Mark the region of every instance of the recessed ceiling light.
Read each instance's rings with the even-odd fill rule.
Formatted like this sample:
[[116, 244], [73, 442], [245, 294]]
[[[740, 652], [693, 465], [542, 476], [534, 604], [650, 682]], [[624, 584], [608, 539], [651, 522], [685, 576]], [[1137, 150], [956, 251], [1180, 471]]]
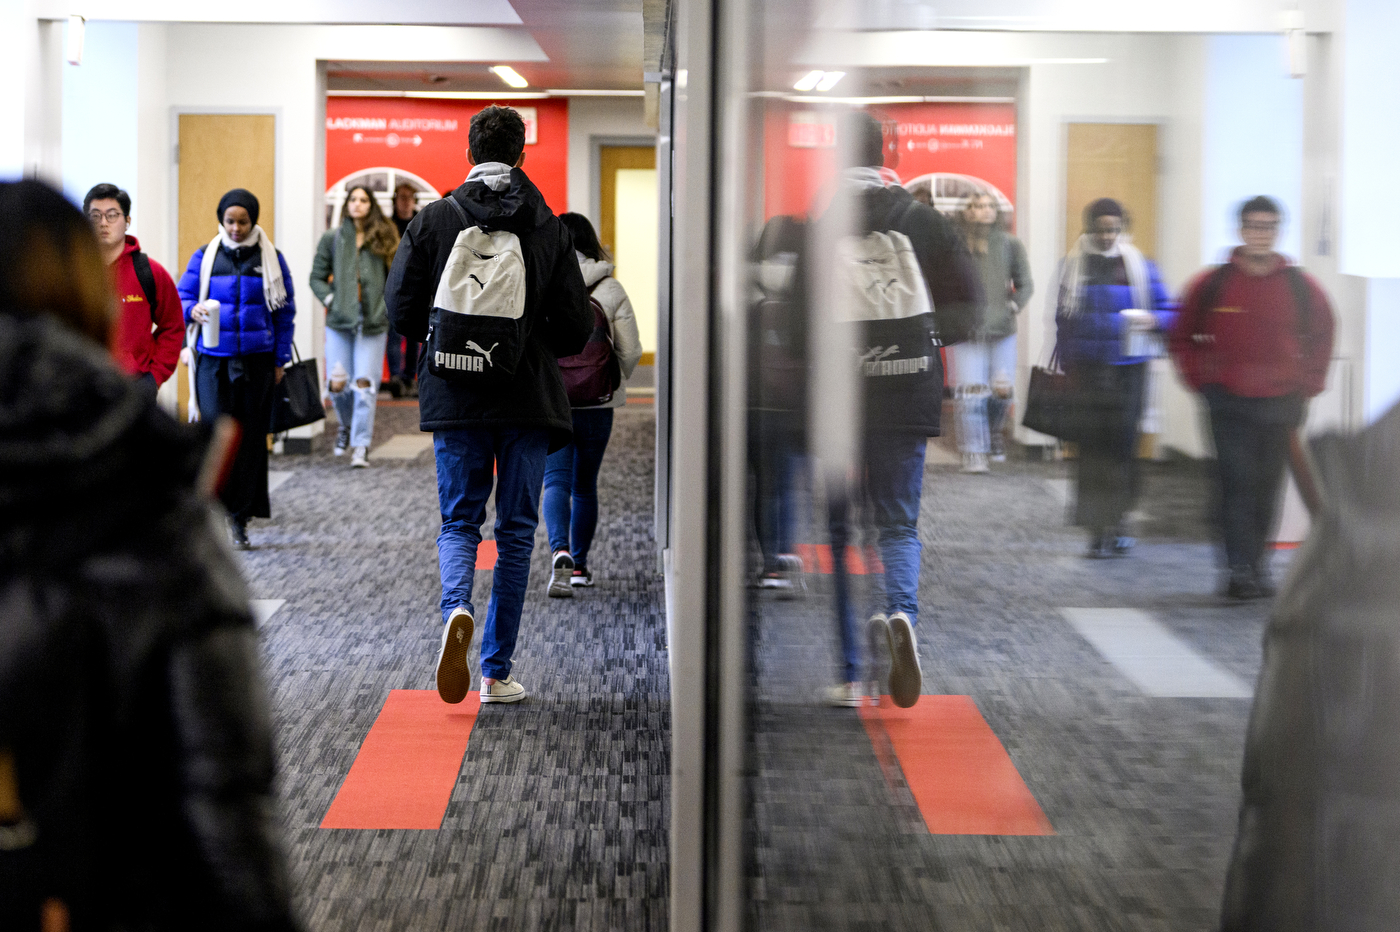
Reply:
[[819, 70], [814, 70], [804, 76], [793, 85], [794, 90], [805, 92], [812, 91], [823, 78], [825, 73]]
[[511, 67], [507, 65], [497, 65], [491, 67], [489, 70], [496, 74], [503, 82], [513, 88], [524, 88], [528, 86], [528, 82], [517, 72]]
[[837, 72], [825, 72], [815, 87], [815, 91], [822, 92], [830, 91], [845, 76], [845, 72], [835, 71]]

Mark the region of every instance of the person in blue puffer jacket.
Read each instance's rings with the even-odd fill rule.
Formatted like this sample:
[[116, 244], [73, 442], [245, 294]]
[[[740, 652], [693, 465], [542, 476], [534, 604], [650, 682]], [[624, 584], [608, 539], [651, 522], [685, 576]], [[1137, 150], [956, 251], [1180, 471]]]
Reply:
[[259, 200], [244, 188], [227, 192], [218, 204], [219, 235], [193, 255], [178, 285], [186, 321], [205, 325], [218, 314], [218, 339], [207, 346], [202, 331], [194, 347], [196, 399], [201, 420], [212, 421], [224, 413], [238, 420], [244, 434], [221, 497], [231, 519], [230, 531], [235, 548], [248, 550], [247, 522], [252, 517], [270, 517], [266, 434], [269, 426], [274, 384], [281, 382], [284, 366], [291, 360], [295, 313], [291, 273], [283, 257], [258, 223]]
[[1126, 233], [1123, 206], [1109, 197], [1093, 201], [1084, 212], [1084, 232], [1061, 265], [1056, 310], [1058, 360], [1096, 408], [1078, 442], [1075, 524], [1090, 530], [1089, 557], [1126, 556], [1134, 542], [1125, 519], [1139, 493], [1140, 473], [1137, 462], [1138, 428], [1145, 404], [1148, 363], [1159, 344], [1152, 334], [1169, 329], [1175, 313], [1155, 266], [1133, 245]]

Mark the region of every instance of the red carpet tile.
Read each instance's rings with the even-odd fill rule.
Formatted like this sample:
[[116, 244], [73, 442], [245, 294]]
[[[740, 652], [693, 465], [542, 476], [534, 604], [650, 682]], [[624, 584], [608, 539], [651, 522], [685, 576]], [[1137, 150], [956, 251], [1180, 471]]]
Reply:
[[[830, 545], [820, 545], [800, 544], [795, 546], [794, 551], [803, 561], [805, 572], [829, 575], [833, 570], [833, 559]], [[852, 547], [847, 547], [847, 572], [853, 575], [862, 575], [883, 573], [883, 566], [873, 548]]]
[[475, 568], [479, 570], [492, 570], [496, 564], [498, 555], [497, 544], [494, 539], [483, 539], [478, 546]]
[[369, 829], [439, 829], [460, 771], [467, 744], [480, 707], [479, 693], [473, 692], [459, 705], [444, 704], [435, 690], [391, 690], [320, 828]]
[[878, 708], [862, 707], [861, 717], [887, 775], [897, 764], [932, 835], [1051, 835], [1055, 832], [1001, 744], [969, 697], [924, 695], [912, 709], [898, 709], [886, 695]]

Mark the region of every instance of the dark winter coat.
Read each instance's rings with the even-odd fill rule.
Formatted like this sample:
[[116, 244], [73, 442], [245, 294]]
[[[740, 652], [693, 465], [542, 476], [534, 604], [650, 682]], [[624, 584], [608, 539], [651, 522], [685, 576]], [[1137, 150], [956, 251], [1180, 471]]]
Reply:
[[0, 849], [0, 929], [36, 928], [38, 904], [51, 896], [67, 903], [76, 929], [293, 930], [287, 872], [276, 842], [270, 714], [248, 596], [211, 506], [194, 488], [204, 445], [191, 428], [178, 425], [114, 367], [99, 348], [50, 319], [0, 315], [0, 743], [15, 761], [23, 819]]
[[384, 298], [384, 288], [388, 267], [384, 257], [364, 247], [357, 247], [355, 221], [347, 215], [339, 227], [325, 232], [319, 241], [310, 276], [310, 288], [327, 309], [326, 327], [337, 331], [354, 332], [358, 327], [365, 336], [385, 333], [389, 328]]
[[[291, 273], [280, 250], [278, 256], [288, 303], [275, 311], [269, 311], [264, 297], [260, 246], [255, 244], [232, 250], [221, 244], [211, 271], [208, 297], [221, 303], [221, 324], [219, 345], [212, 349], [204, 349], [202, 335], [198, 339], [198, 352], [211, 356], [230, 357], [273, 352], [278, 366], [286, 366], [292, 359], [292, 342], [296, 313]], [[207, 245], [195, 252], [177, 286], [184, 309], [186, 325], [190, 322], [191, 309], [200, 299], [200, 271]]]
[[[520, 239], [527, 274], [524, 321], [525, 336], [520, 360], [509, 385], [492, 391], [441, 379], [430, 372], [426, 352], [419, 365], [420, 427], [425, 431], [479, 427], [544, 428], [551, 432], [551, 450], [562, 447], [572, 435], [571, 410], [556, 359], [580, 353], [595, 323], [569, 232], [550, 211], [542, 196], [521, 169], [511, 169], [509, 187], [498, 193], [479, 180], [468, 181], [450, 194], [481, 229], [510, 231]], [[456, 237], [464, 228], [460, 216], [445, 199], [425, 206], [407, 227], [386, 284], [386, 303], [393, 330], [412, 340], [423, 342], [436, 316], [432, 301]]]
[[[1082, 293], [1077, 314], [1067, 313], [1069, 298], [1062, 287], [1057, 303], [1057, 349], [1061, 363], [1068, 365], [1091, 363], [1121, 365], [1145, 362], [1150, 356], [1126, 356], [1123, 347], [1129, 324], [1119, 311], [1136, 307], [1137, 302], [1122, 258], [1089, 254], [1084, 257], [1086, 269], [1081, 282]], [[1152, 307], [1140, 309], [1155, 311], [1159, 329], [1169, 330], [1175, 318], [1174, 307], [1154, 263], [1146, 260]], [[1059, 279], [1062, 283], [1065, 277], [1062, 269]]]

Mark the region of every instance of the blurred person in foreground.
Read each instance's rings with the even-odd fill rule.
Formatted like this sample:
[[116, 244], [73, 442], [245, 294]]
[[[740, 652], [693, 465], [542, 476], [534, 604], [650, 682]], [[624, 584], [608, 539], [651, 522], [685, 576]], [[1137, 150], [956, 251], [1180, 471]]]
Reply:
[[522, 169], [525, 159], [525, 123], [517, 110], [492, 105], [474, 115], [469, 128], [468, 175], [456, 191], [424, 208], [407, 228], [385, 287], [391, 324], [410, 339], [427, 342], [419, 402], [421, 430], [432, 431], [441, 520], [437, 542], [441, 584], [440, 616], [442, 636], [435, 677], [439, 696], [448, 704], [464, 701], [472, 683], [468, 656], [475, 627], [474, 583], [487, 501], [495, 495], [495, 537], [498, 555], [480, 646], [481, 703], [516, 703], [528, 695], [511, 671], [523, 611], [547, 457], [572, 439], [571, 410], [557, 360], [581, 352], [595, 324], [571, 236]]
[[41, 182], [0, 185], [0, 416], [0, 840], [0, 928], [8, 930], [293, 930], [289, 886], [276, 828], [270, 711], [246, 589], [220, 532], [211, 496], [224, 431], [178, 425], [112, 363], [106, 352], [114, 304], [101, 249], [79, 210]]
[[384, 366], [386, 344], [396, 337], [390, 330], [384, 297], [384, 284], [400, 239], [394, 225], [385, 218], [371, 191], [361, 184], [350, 187], [341, 226], [322, 234], [312, 266], [309, 285], [327, 310], [325, 338], [326, 389], [333, 402], [339, 424], [333, 455], [342, 456], [350, 449], [352, 468], [368, 468], [368, 449], [372, 442], [379, 385]]
[[963, 234], [982, 281], [984, 302], [975, 338], [949, 347], [955, 385], [955, 408], [958, 420], [957, 439], [962, 458], [962, 472], [987, 473], [989, 462], [1005, 462], [1005, 419], [1013, 399], [1017, 353], [1017, 316], [1028, 303], [1034, 288], [1024, 244], [1005, 230], [997, 200], [986, 192], [970, 196], [960, 216]]
[[1244, 203], [1239, 211], [1241, 245], [1234, 249], [1227, 263], [1204, 271], [1188, 286], [1170, 340], [1170, 350], [1184, 381], [1204, 397], [1217, 456], [1217, 515], [1226, 575], [1224, 594], [1240, 600], [1272, 595], [1268, 543], [1275, 523], [1291, 435], [1304, 421], [1307, 400], [1324, 390], [1333, 341], [1334, 316], [1326, 295], [1316, 281], [1274, 249], [1282, 218], [1281, 208], [1269, 197], [1258, 196]]
[[194, 253], [178, 285], [187, 320], [203, 325], [216, 319], [218, 337], [216, 345], [207, 345], [202, 331], [194, 347], [196, 396], [201, 419], [211, 423], [224, 413], [238, 420], [243, 434], [231, 472], [220, 495], [230, 517], [230, 533], [235, 549], [250, 549], [246, 525], [252, 517], [271, 517], [268, 490], [268, 449], [265, 437], [269, 431], [274, 385], [283, 378], [283, 369], [291, 360], [296, 311], [290, 269], [259, 223], [259, 200], [250, 192], [241, 188], [228, 191], [217, 204], [218, 235]]
[[[832, 259], [837, 293], [829, 296], [839, 320], [851, 324], [861, 429], [857, 437], [855, 476], [846, 489], [830, 489], [830, 533], [837, 612], [843, 651], [843, 681], [827, 692], [827, 702], [840, 706], [860, 706], [866, 699], [861, 681], [861, 653], [846, 564], [846, 551], [855, 514], [867, 515], [878, 537], [884, 584], [883, 603], [866, 624], [871, 648], [868, 674], [887, 647], [890, 659], [889, 687], [892, 699], [900, 708], [915, 705], [922, 691], [922, 677], [915, 632], [919, 615], [918, 588], [922, 549], [918, 528], [927, 440], [941, 431], [943, 368], [935, 339], [939, 310], [951, 314], [980, 305], [981, 290], [967, 250], [953, 223], [930, 207], [916, 202], [884, 166], [886, 139], [880, 121], [863, 111], [851, 114], [842, 127], [852, 161], [842, 172], [841, 183], [853, 209], [854, 230], [836, 231], [836, 254]], [[826, 226], [839, 221], [825, 216], [818, 223]]]
[[165, 269], [142, 251], [137, 238], [129, 234], [131, 201], [127, 192], [112, 184], [102, 183], [89, 190], [84, 199], [83, 212], [91, 222], [112, 277], [119, 309], [113, 332], [112, 351], [117, 364], [153, 396], [176, 369], [184, 339], [183, 311], [174, 281]]
[[1084, 412], [1084, 434], [1078, 439], [1077, 488], [1074, 523], [1089, 530], [1089, 558], [1127, 556], [1135, 542], [1126, 520], [1140, 492], [1140, 469], [1137, 456], [1139, 429], [1145, 403], [1149, 360], [1154, 354], [1150, 334], [1169, 327], [1173, 318], [1172, 306], [1155, 265], [1130, 242], [1123, 205], [1110, 198], [1099, 198], [1084, 208], [1084, 232], [1060, 265], [1056, 309], [1058, 362], [1077, 384], [1084, 399], [1094, 402], [1094, 412]]

